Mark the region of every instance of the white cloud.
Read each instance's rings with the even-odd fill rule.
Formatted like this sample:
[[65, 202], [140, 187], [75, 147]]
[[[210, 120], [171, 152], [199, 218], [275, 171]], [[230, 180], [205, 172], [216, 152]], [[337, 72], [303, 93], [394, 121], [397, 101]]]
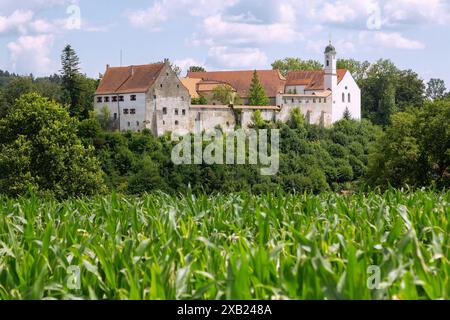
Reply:
[[15, 10], [11, 15], [7, 16], [0, 16], [0, 34], [11, 31], [16, 32], [20, 32], [21, 34], [25, 34], [27, 32], [26, 25], [28, 23], [32, 20], [34, 13], [31, 11]]
[[52, 62], [49, 56], [53, 43], [54, 39], [52, 35], [40, 35], [36, 36], [20, 36], [16, 41], [10, 42], [7, 46], [9, 50], [12, 63], [14, 69], [19, 71], [28, 73], [31, 72], [40, 75], [53, 71]]
[[169, 1], [163, 1], [161, 2], [156, 2], [150, 7], [144, 10], [137, 10], [128, 12], [127, 15], [128, 19], [132, 26], [137, 27], [146, 28], [150, 31], [161, 31], [160, 23], [165, 21], [168, 19], [169, 11], [165, 4]]
[[2, 12], [7, 12], [17, 10], [15, 9], [20, 8], [23, 10], [27, 9], [31, 10], [47, 8], [67, 4], [73, 0], [0, 0], [0, 7], [2, 8]]
[[402, 49], [407, 49], [411, 50], [424, 49], [425, 45], [419, 41], [411, 40], [403, 36], [399, 33], [395, 32], [391, 33], [380, 32], [376, 32], [374, 36], [374, 40], [379, 44], [385, 46], [383, 47], [388, 47]]
[[144, 9], [129, 11], [125, 14], [133, 27], [145, 28], [152, 32], [161, 31], [163, 23], [171, 19], [175, 19], [186, 12], [192, 16], [198, 16], [203, 17], [215, 14], [222, 11], [226, 8], [233, 6], [239, 2], [239, 0], [160, 0], [155, 2], [148, 8]]
[[191, 66], [200, 66], [204, 67], [204, 63], [192, 58], [186, 58], [184, 59], [179, 59], [174, 61], [174, 64], [181, 68], [182, 71], [182, 75], [184, 75]]
[[404, 23], [408, 24], [427, 23], [450, 24], [450, 10], [449, 3], [445, 0], [397, 0], [393, 1], [389, 1], [384, 5], [383, 10], [386, 15], [389, 24], [399, 24]]
[[397, 32], [384, 32], [379, 31], [375, 32], [360, 32], [360, 39], [362, 44], [367, 44], [370, 46], [380, 46], [386, 48], [390, 48], [410, 50], [420, 50], [425, 48], [425, 44], [421, 42], [416, 40], [412, 40], [405, 37], [401, 34]]
[[303, 36], [294, 29], [291, 24], [286, 23], [256, 24], [226, 21], [220, 14], [204, 18], [203, 27], [204, 31], [207, 36], [223, 43], [234, 44], [246, 44], [255, 43], [259, 44], [278, 43], [292, 43], [303, 39]]
[[184, 0], [182, 1], [189, 9], [189, 13], [194, 16], [199, 16], [204, 17], [222, 12], [226, 9], [234, 6], [240, 2], [240, 0]]
[[210, 48], [208, 52], [208, 56], [215, 62], [221, 66], [228, 68], [252, 68], [267, 67], [268, 63], [268, 58], [264, 52], [257, 48], [231, 48], [224, 46], [214, 47]]

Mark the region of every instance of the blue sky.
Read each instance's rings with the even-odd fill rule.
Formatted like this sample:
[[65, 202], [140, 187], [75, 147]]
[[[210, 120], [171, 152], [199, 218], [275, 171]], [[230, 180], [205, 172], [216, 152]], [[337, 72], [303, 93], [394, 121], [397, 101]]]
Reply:
[[410, 68], [417, 72], [423, 79], [442, 78], [450, 88], [450, 0], [337, 0], [333, 1], [315, 0], [139, 0], [132, 1], [107, 0], [0, 0], [0, 68], [23, 74], [44, 75], [59, 71], [59, 54], [66, 43], [70, 43], [78, 52], [84, 72], [93, 77], [104, 71], [106, 64], [120, 65], [120, 50], [123, 51], [123, 65], [150, 63], [168, 58], [184, 69], [193, 64], [205, 66], [208, 70], [269, 68], [274, 59], [290, 56], [323, 61], [322, 53], [331, 35], [340, 57], [374, 61], [380, 58], [389, 58], [402, 68]]

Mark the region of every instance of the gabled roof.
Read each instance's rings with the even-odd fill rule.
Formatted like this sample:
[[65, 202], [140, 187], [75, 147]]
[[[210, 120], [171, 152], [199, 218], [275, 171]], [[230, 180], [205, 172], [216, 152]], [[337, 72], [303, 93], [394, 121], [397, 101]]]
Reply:
[[180, 80], [182, 83], [188, 90], [191, 97], [192, 98], [198, 98], [199, 96], [198, 92], [197, 91], [197, 83], [203, 80], [199, 79], [189, 78], [181, 78]]
[[[288, 72], [286, 84], [288, 86], [297, 86], [295, 85], [305, 86], [305, 90], [325, 90], [330, 88], [324, 88], [324, 70], [303, 70], [301, 71], [292, 71]], [[337, 69], [337, 76], [338, 84], [342, 80], [345, 75], [347, 71], [346, 69]]]
[[156, 64], [151, 64], [135, 66], [119, 67], [108, 67], [97, 89], [96, 94], [107, 94], [130, 93], [140, 93], [147, 92], [150, 87], [158, 77], [166, 63], [154, 63]]
[[[209, 80], [216, 81], [229, 84], [238, 92], [240, 96], [244, 98], [248, 97], [248, 93], [253, 75], [254, 70], [244, 70], [242, 71], [226, 71], [204, 72], [188, 72], [187, 77], [201, 79], [206, 81]], [[257, 70], [260, 81], [265, 90], [267, 97], [274, 97], [279, 93], [284, 91], [284, 86], [286, 81], [284, 77], [280, 74], [278, 70]]]

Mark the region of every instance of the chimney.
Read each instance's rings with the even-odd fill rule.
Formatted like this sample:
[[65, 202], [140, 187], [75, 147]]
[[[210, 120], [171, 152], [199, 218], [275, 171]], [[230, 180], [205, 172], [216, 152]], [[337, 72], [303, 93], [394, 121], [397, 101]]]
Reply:
[[164, 61], [165, 64], [169, 64], [169, 59], [167, 58], [165, 58]]
[[107, 71], [110, 67], [110, 65], [108, 63], [106, 66]]
[[134, 66], [131, 66], [131, 76], [134, 76], [135, 71]]

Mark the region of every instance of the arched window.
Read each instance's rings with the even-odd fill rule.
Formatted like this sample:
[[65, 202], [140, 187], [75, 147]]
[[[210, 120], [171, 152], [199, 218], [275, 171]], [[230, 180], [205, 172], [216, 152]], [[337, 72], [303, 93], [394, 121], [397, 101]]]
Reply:
[[348, 103], [351, 103], [351, 95], [352, 94], [348, 93]]
[[345, 102], [345, 93], [342, 93], [342, 102]]

